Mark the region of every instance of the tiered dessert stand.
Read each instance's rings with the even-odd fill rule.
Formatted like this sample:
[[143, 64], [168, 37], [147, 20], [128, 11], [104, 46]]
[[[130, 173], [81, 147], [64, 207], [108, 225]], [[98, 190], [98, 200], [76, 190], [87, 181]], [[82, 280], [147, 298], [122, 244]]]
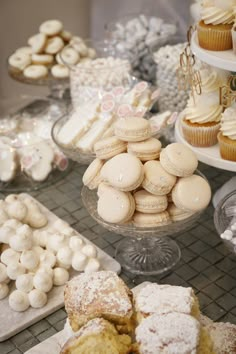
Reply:
[[[177, 141], [184, 144], [188, 145], [195, 153], [199, 161], [216, 168], [229, 171], [236, 172], [236, 162], [225, 160], [220, 156], [219, 144], [206, 148], [202, 148], [194, 147], [187, 143], [183, 136], [181, 128], [181, 114], [176, 123], [175, 130], [175, 136]], [[198, 41], [197, 34], [195, 31], [192, 36], [191, 43], [191, 47], [193, 54], [203, 62], [204, 62], [219, 69], [230, 71], [232, 73], [236, 73], [236, 56], [233, 52], [233, 50], [221, 51], [209, 51], [204, 49], [200, 47]]]

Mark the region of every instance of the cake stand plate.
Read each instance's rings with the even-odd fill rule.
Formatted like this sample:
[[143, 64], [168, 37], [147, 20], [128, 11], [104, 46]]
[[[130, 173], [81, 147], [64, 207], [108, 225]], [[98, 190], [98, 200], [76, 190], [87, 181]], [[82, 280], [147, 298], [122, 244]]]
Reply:
[[206, 50], [200, 47], [199, 44], [198, 39], [197, 32], [195, 31], [192, 37], [191, 44], [191, 48], [196, 57], [197, 57], [204, 62], [212, 66], [233, 72], [236, 72], [236, 56], [233, 51], [234, 50], [220, 51], [212, 51]]
[[[176, 122], [175, 129], [175, 137], [177, 142], [184, 144], [191, 148], [197, 156], [198, 160], [210, 166], [220, 169], [227, 170], [227, 171], [236, 172], [236, 162], [234, 162], [222, 159], [220, 155], [219, 146], [218, 144], [208, 148], [201, 148], [195, 147], [191, 145], [187, 142], [183, 136], [181, 126], [181, 115]], [[235, 58], [235, 64], [236, 62], [236, 56]]]

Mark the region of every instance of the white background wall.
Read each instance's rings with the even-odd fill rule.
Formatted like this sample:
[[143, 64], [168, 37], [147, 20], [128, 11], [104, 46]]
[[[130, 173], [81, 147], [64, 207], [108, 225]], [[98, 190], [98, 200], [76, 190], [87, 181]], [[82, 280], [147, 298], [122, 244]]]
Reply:
[[47, 91], [44, 89], [25, 85], [14, 81], [8, 77], [6, 66], [7, 58], [16, 48], [26, 45], [28, 37], [37, 32], [39, 24], [46, 19], [55, 18], [62, 20], [66, 28], [74, 33], [86, 38], [90, 36], [94, 38], [101, 38], [104, 34], [104, 24], [126, 14], [143, 12], [148, 13], [165, 18], [180, 24], [180, 32], [184, 33], [189, 19], [189, 10], [190, 0], [0, 0], [0, 97], [6, 97], [29, 93], [36, 94]]

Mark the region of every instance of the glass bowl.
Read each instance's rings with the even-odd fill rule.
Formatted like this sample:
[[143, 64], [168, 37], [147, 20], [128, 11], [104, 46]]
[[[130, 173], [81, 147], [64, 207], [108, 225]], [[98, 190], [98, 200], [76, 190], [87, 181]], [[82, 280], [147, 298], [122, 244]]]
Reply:
[[[106, 222], [97, 214], [97, 204], [98, 198], [96, 190], [90, 190], [84, 186], [81, 193], [83, 203], [90, 215], [99, 224], [108, 230], [127, 237], [122, 240], [117, 247], [115, 257], [125, 270], [137, 275], [158, 275], [170, 270], [177, 264], [181, 257], [181, 252], [177, 243], [170, 238], [182, 232], [184, 233], [193, 227], [196, 222], [198, 221], [204, 210], [200, 211], [181, 221], [173, 222], [167, 225], [158, 227], [138, 227], [128, 223], [123, 225], [119, 224], [114, 224]], [[195, 172], [205, 178], [199, 171]]]
[[49, 185], [58, 181], [65, 176], [69, 172], [72, 165], [64, 155], [58, 149], [51, 139], [51, 128], [53, 124], [65, 111], [65, 105], [55, 100], [42, 97], [37, 97], [21, 96], [17, 98], [6, 99], [1, 101], [0, 118], [0, 190], [4, 192], [19, 192], [35, 190]]
[[214, 222], [217, 232], [220, 236], [223, 241], [230, 250], [236, 254], [236, 190], [235, 190], [224, 197], [217, 205], [215, 209], [214, 216]]

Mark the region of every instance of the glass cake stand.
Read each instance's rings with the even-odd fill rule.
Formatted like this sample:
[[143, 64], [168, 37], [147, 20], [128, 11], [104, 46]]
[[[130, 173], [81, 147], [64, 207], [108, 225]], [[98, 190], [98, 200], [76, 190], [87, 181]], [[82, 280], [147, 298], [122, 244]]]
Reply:
[[181, 257], [181, 252], [179, 247], [176, 242], [169, 237], [184, 232], [193, 227], [193, 225], [199, 218], [203, 211], [199, 212], [184, 220], [171, 223], [167, 225], [158, 227], [137, 227], [131, 224], [125, 224], [121, 225], [108, 223], [103, 220], [97, 213], [97, 204], [98, 198], [96, 190], [90, 190], [84, 186], [81, 194], [84, 205], [91, 216], [102, 226], [110, 231], [128, 237], [120, 242], [116, 250], [116, 259], [124, 269], [136, 275], [152, 276], [161, 274], [170, 270], [177, 264]]

